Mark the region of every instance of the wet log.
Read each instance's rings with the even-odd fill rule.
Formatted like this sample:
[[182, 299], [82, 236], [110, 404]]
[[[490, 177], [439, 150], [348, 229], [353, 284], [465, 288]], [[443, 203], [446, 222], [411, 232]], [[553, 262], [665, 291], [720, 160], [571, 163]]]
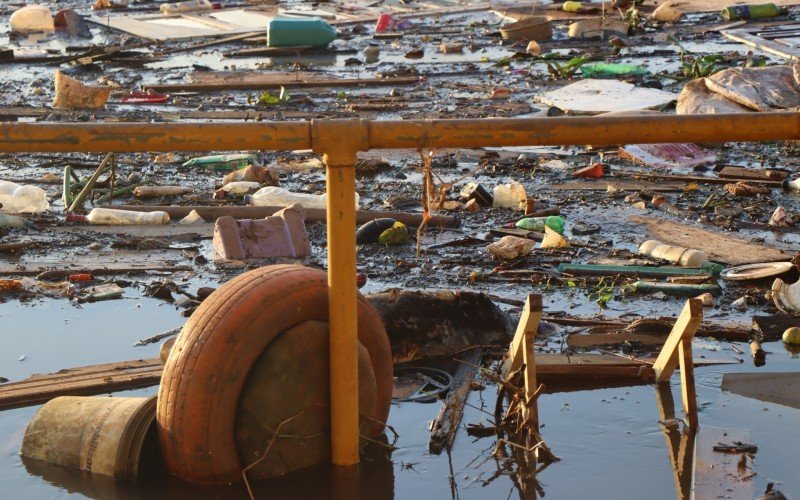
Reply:
[[163, 366], [159, 358], [146, 359], [88, 366], [61, 370], [55, 373], [42, 375], [34, 375], [24, 380], [0, 385], [0, 410], [36, 405], [44, 403], [55, 397], [67, 395], [76, 396], [88, 396], [153, 386], [159, 383]]
[[509, 343], [517, 326], [511, 317], [496, 306], [485, 294], [465, 291], [440, 291], [432, 292], [395, 290], [369, 295], [367, 298], [380, 315], [387, 331], [396, 363], [421, 358], [452, 354], [465, 349], [480, 345]]
[[[194, 210], [204, 219], [208, 221], [213, 221], [222, 216], [231, 216], [238, 219], [263, 218], [271, 215], [286, 207], [248, 206], [168, 206], [146, 205], [101, 205], [100, 208], [109, 208], [124, 210], [149, 212], [154, 211], [163, 211], [169, 214], [171, 219], [181, 219]], [[356, 216], [357, 223], [362, 224], [378, 218], [392, 218], [401, 222], [408, 226], [418, 226], [422, 223], [423, 215], [414, 213], [404, 212], [358, 210]], [[432, 215], [427, 224], [431, 226], [458, 227], [460, 223], [458, 218], [450, 216]], [[327, 211], [323, 209], [306, 209], [306, 221], [319, 222], [327, 222]]]
[[482, 349], [478, 348], [465, 354], [455, 374], [453, 381], [453, 386], [450, 390], [437, 416], [431, 423], [431, 433], [429, 443], [429, 452], [439, 455], [444, 449], [451, 450], [459, 426], [462, 419], [465, 406], [471, 390], [472, 383], [478, 372], [482, 353]]

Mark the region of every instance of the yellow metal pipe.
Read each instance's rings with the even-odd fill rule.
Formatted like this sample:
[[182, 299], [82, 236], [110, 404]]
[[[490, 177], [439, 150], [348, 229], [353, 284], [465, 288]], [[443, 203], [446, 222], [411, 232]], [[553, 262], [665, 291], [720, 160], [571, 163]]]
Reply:
[[370, 149], [410, 148], [479, 147], [488, 146], [591, 145], [600, 146], [622, 144], [693, 142], [707, 143], [720, 142], [793, 140], [800, 139], [800, 113], [744, 113], [724, 115], [648, 115], [501, 119], [374, 121], [369, 122]]
[[355, 213], [355, 151], [349, 157], [325, 155], [327, 191], [327, 238], [328, 260], [331, 421], [331, 460], [334, 465], [349, 466], [359, 463], [359, 414], [356, 262]]
[[310, 122], [293, 122], [209, 123], [85, 123], [78, 124], [50, 123], [0, 123], [0, 152], [142, 152], [205, 151], [272, 150], [311, 149]]

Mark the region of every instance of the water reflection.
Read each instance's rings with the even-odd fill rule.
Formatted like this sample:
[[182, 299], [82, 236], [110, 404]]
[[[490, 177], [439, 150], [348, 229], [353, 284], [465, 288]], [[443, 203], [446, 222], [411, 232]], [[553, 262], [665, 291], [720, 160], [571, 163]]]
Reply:
[[[89, 498], [100, 499], [137, 500], [157, 498], [184, 499], [211, 498], [223, 500], [248, 498], [248, 493], [244, 484], [216, 487], [198, 486], [184, 482], [166, 473], [157, 448], [154, 439], [143, 453], [139, 480], [135, 485], [118, 482], [106, 477], [73, 470], [35, 460], [21, 459], [28, 473], [40, 477], [46, 482], [71, 494], [80, 494]], [[254, 498], [297, 500], [350, 499], [359, 498], [381, 500], [390, 500], [394, 498], [394, 470], [389, 447], [372, 444], [363, 452], [362, 461], [355, 474], [335, 468], [328, 464], [322, 464], [289, 474], [282, 478], [251, 483]]]

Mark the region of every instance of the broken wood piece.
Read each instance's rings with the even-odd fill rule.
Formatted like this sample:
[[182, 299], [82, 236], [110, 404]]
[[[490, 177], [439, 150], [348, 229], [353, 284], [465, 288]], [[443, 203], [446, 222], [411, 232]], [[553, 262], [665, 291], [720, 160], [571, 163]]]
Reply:
[[[146, 205], [101, 205], [100, 208], [111, 208], [121, 210], [142, 211], [146, 212], [155, 211], [164, 211], [173, 219], [182, 219], [194, 210], [206, 221], [213, 221], [222, 216], [231, 216], [237, 219], [246, 219], [263, 218], [272, 215], [286, 207], [248, 206], [168, 206]], [[423, 220], [423, 214], [403, 212], [357, 210], [356, 219], [357, 224], [363, 224], [379, 218], [392, 218], [408, 226], [419, 226]], [[457, 217], [438, 215], [431, 215], [426, 225], [431, 226], [457, 227], [461, 224]], [[326, 209], [306, 209], [306, 222], [327, 222]]]
[[740, 470], [739, 465], [741, 454], [722, 453], [714, 451], [714, 447], [724, 444], [731, 444], [737, 442], [750, 442], [750, 433], [745, 430], [710, 427], [702, 427], [698, 429], [695, 445], [693, 493], [692, 499], [700, 499], [723, 498], [731, 500], [751, 500], [755, 495], [755, 489], [754, 482], [751, 478], [753, 474], [749, 469]]
[[689, 299], [675, 322], [674, 326], [653, 366], [656, 378], [656, 382], [668, 382], [671, 376], [678, 364], [679, 350], [681, 344], [684, 339], [692, 339], [702, 320], [703, 316], [703, 308], [701, 299]]
[[453, 379], [453, 385], [446, 398], [439, 413], [431, 423], [431, 433], [428, 447], [430, 452], [439, 455], [444, 449], [451, 450], [458, 428], [463, 416], [464, 408], [470, 393], [473, 381], [478, 372], [482, 353], [482, 349], [478, 348], [464, 354]]
[[9, 409], [35, 405], [44, 403], [55, 397], [69, 395], [73, 396], [106, 394], [117, 391], [149, 387], [159, 383], [163, 366], [159, 358], [95, 365], [62, 370], [55, 373], [43, 375], [34, 375], [24, 380], [0, 385], [0, 409]]
[[[535, 294], [531, 294], [526, 299], [516, 331], [511, 343], [509, 354], [510, 358], [509, 373], [516, 371], [524, 362], [523, 348], [525, 343], [525, 332], [532, 331], [534, 338], [542, 315], [542, 299], [541, 295]], [[535, 371], [533, 375], [535, 382]]]
[[663, 278], [673, 276], [699, 276], [712, 277], [708, 270], [699, 268], [688, 268], [673, 266], [642, 266], [608, 265], [578, 264], [564, 263], [558, 266], [557, 270], [562, 273], [578, 276], [606, 276], [610, 275], [631, 276], [639, 276], [651, 278]]
[[722, 376], [721, 390], [745, 397], [756, 399], [760, 401], [772, 403], [800, 409], [800, 372], [782, 372], [778, 373], [727, 373]]
[[725, 166], [719, 171], [718, 176], [722, 179], [732, 179], [754, 181], [768, 181], [779, 182], [788, 177], [788, 173], [780, 170], [761, 169], [757, 169], [734, 166]]
[[766, 361], [766, 353], [762, 347], [760, 342], [756, 340], [752, 340], [750, 343], [750, 349], [753, 359], [755, 366], [761, 366], [765, 365]]

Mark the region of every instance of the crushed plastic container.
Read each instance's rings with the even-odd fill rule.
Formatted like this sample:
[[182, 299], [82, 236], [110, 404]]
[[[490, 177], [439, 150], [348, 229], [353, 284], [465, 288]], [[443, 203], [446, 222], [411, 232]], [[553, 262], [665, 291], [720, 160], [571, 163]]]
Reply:
[[278, 17], [270, 20], [267, 24], [267, 45], [271, 47], [281, 47], [304, 46], [324, 47], [337, 38], [337, 34], [335, 29], [323, 19], [317, 17], [299, 18], [284, 18]]
[[49, 208], [49, 203], [47, 199], [47, 193], [42, 189], [38, 187], [29, 185], [20, 185], [12, 182], [0, 180], [0, 211], [12, 213], [37, 213], [45, 211]]
[[51, 31], [55, 29], [54, 20], [53, 16], [49, 9], [43, 6], [37, 5], [27, 5], [13, 12], [9, 19], [11, 30], [17, 32], [47, 31]]
[[497, 207], [520, 208], [520, 203], [524, 203], [527, 196], [524, 188], [519, 182], [513, 181], [513, 182], [496, 186], [493, 192], [493, 206]]
[[[244, 200], [246, 204], [257, 206], [270, 206], [283, 207], [295, 204], [299, 204], [308, 209], [326, 209], [326, 194], [319, 195], [300, 193], [296, 193], [283, 188], [272, 186], [263, 188], [251, 195], [245, 195]], [[356, 192], [355, 201], [356, 209], [359, 205], [359, 196]]]
[[168, 214], [162, 211], [144, 212], [122, 210], [101, 208], [94, 208], [87, 216], [67, 213], [66, 218], [67, 222], [77, 222], [88, 223], [94, 225], [156, 225], [167, 224], [170, 219]]
[[261, 183], [252, 181], [234, 181], [226, 184], [220, 189], [229, 194], [236, 195], [247, 194], [256, 191], [261, 187]]

